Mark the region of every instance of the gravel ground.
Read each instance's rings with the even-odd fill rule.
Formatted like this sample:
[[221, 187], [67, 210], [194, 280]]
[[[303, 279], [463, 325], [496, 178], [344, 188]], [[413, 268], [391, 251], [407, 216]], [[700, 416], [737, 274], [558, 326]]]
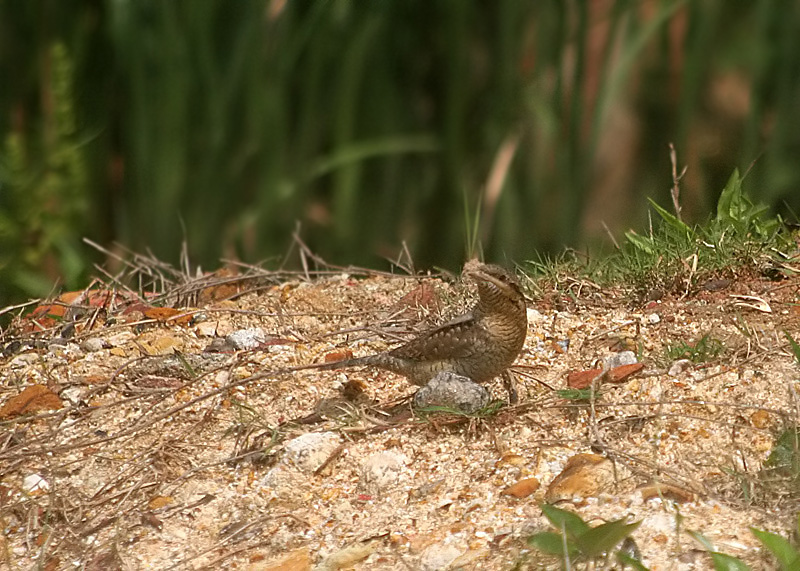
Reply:
[[[408, 398], [417, 389], [395, 374], [371, 369], [285, 371], [290, 367], [385, 350], [417, 331], [464, 311], [474, 294], [467, 285], [435, 278], [339, 275], [309, 281], [289, 281], [240, 293], [231, 300], [213, 301], [221, 295], [211, 287], [191, 309], [157, 310], [133, 299], [117, 299], [102, 312], [83, 312], [67, 332], [63, 323], [23, 318], [4, 336], [5, 355], [0, 361], [0, 510], [3, 526], [0, 566], [14, 569], [214, 569], [556, 569], [561, 565], [529, 548], [527, 537], [550, 528], [539, 504], [552, 501], [594, 525], [617, 518], [640, 523], [627, 547], [651, 569], [709, 569], [712, 561], [686, 530], [703, 533], [719, 551], [740, 557], [757, 570], [776, 567], [750, 532], [750, 525], [786, 535], [798, 511], [790, 489], [761, 469], [782, 429], [798, 422], [798, 369], [782, 331], [799, 338], [798, 281], [745, 281], [634, 307], [621, 294], [576, 283], [573, 297], [551, 295], [529, 302], [529, 337], [516, 365], [521, 402], [509, 407], [499, 379], [488, 387], [497, 401], [491, 411], [475, 416], [413, 411]], [[595, 400], [576, 400], [566, 393], [568, 375], [618, 362], [621, 354], [644, 366], [625, 378], [605, 376]], [[682, 343], [700, 353], [692, 363], [666, 351]], [[101, 306], [85, 296], [71, 305]]]

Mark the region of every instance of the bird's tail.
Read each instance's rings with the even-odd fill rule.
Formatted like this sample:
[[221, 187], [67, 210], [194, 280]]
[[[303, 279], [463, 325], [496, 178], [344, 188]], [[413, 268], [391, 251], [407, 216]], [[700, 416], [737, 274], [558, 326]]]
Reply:
[[350, 358], [337, 361], [328, 362], [297, 366], [287, 369], [290, 371], [296, 371], [313, 369], [320, 370], [331, 370], [347, 368], [351, 367], [369, 365], [374, 355], [364, 356], [365, 357]]

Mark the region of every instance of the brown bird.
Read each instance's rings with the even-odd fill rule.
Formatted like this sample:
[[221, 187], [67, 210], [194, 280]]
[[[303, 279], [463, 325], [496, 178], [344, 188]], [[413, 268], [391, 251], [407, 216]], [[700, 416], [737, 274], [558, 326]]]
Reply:
[[392, 371], [406, 377], [415, 385], [426, 385], [438, 372], [447, 371], [467, 377], [478, 383], [485, 383], [502, 374], [512, 402], [516, 401], [516, 393], [508, 369], [520, 353], [527, 335], [527, 320], [525, 298], [514, 276], [506, 270], [496, 265], [471, 262], [465, 266], [465, 274], [477, 283], [479, 299], [470, 312], [431, 330], [424, 332], [404, 345], [382, 353], [335, 362], [293, 368], [297, 370], [310, 368], [329, 369], [357, 366], [372, 366]]

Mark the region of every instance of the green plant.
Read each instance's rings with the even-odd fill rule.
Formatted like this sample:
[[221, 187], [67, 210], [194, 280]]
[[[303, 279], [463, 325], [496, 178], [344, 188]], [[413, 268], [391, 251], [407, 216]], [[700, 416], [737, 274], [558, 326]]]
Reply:
[[[780, 535], [750, 527], [751, 531], [755, 536], [773, 555], [777, 560], [782, 571], [797, 571], [800, 567], [800, 553], [795, 545]], [[795, 532], [800, 536], [800, 514], [798, 514], [797, 523]]]
[[784, 330], [784, 335], [785, 335], [790, 345], [790, 347], [795, 358], [796, 363], [800, 366], [800, 346], [788, 332]]
[[[751, 526], [751, 531], [758, 540], [775, 558], [781, 571], [797, 571], [800, 567], [800, 553], [795, 545], [782, 536], [778, 534], [761, 530]], [[717, 551], [714, 547], [712, 542], [702, 534], [690, 530], [686, 532], [700, 543], [707, 551], [711, 558], [716, 571], [749, 571], [750, 567], [739, 558]], [[800, 535], [800, 515], [798, 518], [796, 531]]]
[[77, 125], [74, 90], [74, 68], [72, 59], [64, 44], [56, 42], [48, 51], [49, 73], [45, 96], [52, 102], [39, 130], [29, 136], [22, 131], [11, 131], [5, 137], [4, 161], [6, 183], [0, 189], [0, 284], [6, 284], [6, 298], [0, 297], [0, 303], [6, 302], [17, 295], [46, 296], [59, 278], [70, 288], [84, 285], [87, 262], [82, 256], [80, 240], [87, 221], [88, 205], [85, 157], [86, 142], [82, 141]]
[[613, 555], [626, 564], [638, 569], [646, 569], [639, 561], [618, 550], [617, 546], [633, 533], [641, 522], [626, 523], [624, 519], [611, 521], [592, 527], [576, 514], [544, 503], [541, 508], [545, 516], [557, 531], [537, 533], [528, 538], [528, 544], [544, 553], [562, 558], [566, 568], [570, 568], [572, 562], [579, 561], [606, 560]]
[[671, 361], [682, 359], [687, 359], [695, 363], [701, 363], [706, 362], [717, 357], [724, 351], [724, 344], [719, 340], [710, 336], [710, 334], [705, 334], [699, 340], [694, 343], [687, 343], [682, 341], [668, 345], [666, 352], [667, 358]]
[[592, 395], [592, 390], [590, 387], [585, 389], [561, 389], [556, 391], [556, 397], [562, 398], [566, 400], [577, 401], [587, 401], [591, 399]]
[[[743, 190], [743, 178], [734, 170], [719, 197], [715, 216], [698, 225], [689, 225], [651, 200], [650, 205], [657, 216], [646, 235], [630, 230], [625, 234], [626, 240], [613, 254], [597, 256], [570, 251], [555, 259], [549, 258], [528, 262], [534, 273], [544, 277], [544, 281], [559, 289], [566, 283], [572, 288], [585, 281], [592, 286], [607, 285], [630, 288], [638, 297], [648, 299], [654, 294], [674, 293], [684, 295], [696, 290], [698, 285], [714, 277], [724, 276], [735, 277], [740, 273], [767, 273], [772, 269], [785, 273], [785, 264], [776, 263], [792, 248], [792, 237], [780, 217], [768, 218], [766, 207], [754, 203]], [[700, 347], [706, 355], [722, 349], [717, 342], [707, 339]], [[690, 346], [676, 348], [677, 353], [685, 350], [700, 357]]]
[[796, 485], [800, 476], [800, 427], [795, 426], [786, 429], [779, 435], [774, 446], [766, 460], [762, 469], [767, 474], [773, 474], [781, 477], [788, 478]]
[[710, 540], [703, 535], [697, 532], [691, 530], [687, 530], [688, 534], [704, 546], [712, 560], [715, 571], [749, 571], [749, 566], [745, 564], [742, 560], [736, 557], [717, 551]]

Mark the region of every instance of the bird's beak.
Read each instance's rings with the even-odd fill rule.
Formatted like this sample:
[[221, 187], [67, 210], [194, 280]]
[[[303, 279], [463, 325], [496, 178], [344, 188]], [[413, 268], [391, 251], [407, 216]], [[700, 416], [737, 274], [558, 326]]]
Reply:
[[468, 275], [475, 280], [491, 283], [502, 290], [508, 289], [508, 284], [499, 280], [493, 276], [487, 273], [483, 272], [479, 269], [469, 270]]

